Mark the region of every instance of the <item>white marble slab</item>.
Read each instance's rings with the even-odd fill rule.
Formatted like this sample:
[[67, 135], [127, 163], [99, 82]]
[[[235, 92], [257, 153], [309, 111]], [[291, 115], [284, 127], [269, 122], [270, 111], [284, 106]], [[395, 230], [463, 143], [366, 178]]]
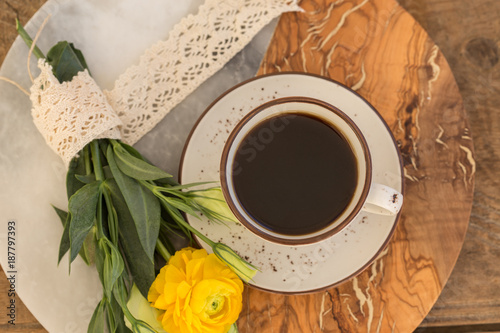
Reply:
[[[0, 262], [5, 271], [10, 271], [7, 265], [7, 223], [11, 220], [16, 221], [16, 291], [33, 314], [49, 332], [87, 332], [87, 326], [96, 304], [101, 297], [100, 284], [94, 268], [89, 268], [79, 258], [72, 264], [70, 276], [66, 259], [57, 267], [58, 246], [62, 231], [61, 223], [52, 209], [51, 204], [64, 208], [67, 204], [65, 193], [65, 171], [62, 161], [47, 147], [31, 121], [29, 99], [15, 88], [4, 82], [0, 82], [0, 189]], [[70, 40], [83, 51], [95, 80], [104, 88], [111, 88], [115, 79], [129, 66], [135, 63], [146, 48], [156, 41], [165, 37], [172, 26], [188, 13], [195, 13], [202, 0], [179, 1], [171, 0], [49, 0], [32, 19], [26, 28], [33, 37], [38, 27], [50, 12], [51, 16], [38, 44], [45, 53], [58, 40]], [[235, 84], [253, 76], [257, 70], [274, 27], [275, 21], [261, 32], [251, 43], [220, 71], [200, 87], [182, 103], [175, 108], [159, 125], [135, 146], [155, 164], [173, 174], [177, 174], [180, 157], [186, 139], [197, 118], [216, 97]], [[26, 68], [27, 48], [19, 37], [13, 45], [2, 66], [0, 75], [14, 80], [27, 88], [31, 85]], [[35, 60], [31, 68], [36, 73]]]

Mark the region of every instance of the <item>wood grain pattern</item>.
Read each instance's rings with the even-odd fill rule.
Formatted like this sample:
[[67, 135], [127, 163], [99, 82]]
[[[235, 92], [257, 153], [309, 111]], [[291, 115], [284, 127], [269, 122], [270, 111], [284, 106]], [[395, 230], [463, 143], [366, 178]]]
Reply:
[[352, 280], [324, 293], [289, 297], [265, 294], [256, 290], [248, 290], [248, 302], [240, 321], [241, 332], [265, 331], [296, 332], [410, 332], [418, 326], [438, 297], [452, 270], [461, 248], [469, 220], [476, 167], [469, 127], [458, 88], [451, 71], [441, 52], [417, 22], [394, 0], [355, 0], [349, 1], [305, 0], [300, 3], [306, 13], [293, 13], [282, 16], [261, 67], [260, 74], [278, 71], [302, 71], [328, 76], [355, 89], [380, 111], [399, 143], [404, 162], [406, 187], [404, 208], [399, 227], [385, 252], [364, 272]]
[[[400, 0], [401, 4], [419, 21], [440, 48], [448, 61], [461, 91], [471, 126], [475, 146], [477, 166], [476, 182], [473, 207], [469, 227], [463, 249], [452, 274], [440, 297], [422, 325], [424, 327], [494, 323], [500, 323], [500, 266], [497, 261], [500, 256], [500, 168], [500, 119], [498, 115], [500, 111], [500, 75], [499, 56], [500, 34], [500, 1], [486, 0], [459, 3], [451, 0]], [[496, 331], [500, 330], [497, 324]]]
[[[500, 218], [499, 182], [500, 142], [500, 118], [496, 116], [500, 110], [500, 68], [497, 62], [500, 31], [500, 2], [495, 0], [399, 0], [400, 4], [410, 12], [429, 34], [439, 47], [436, 63], [442, 69], [440, 76], [443, 80], [444, 54], [458, 82], [471, 123], [477, 163], [476, 188], [471, 220], [464, 247], [454, 271], [434, 307], [423, 323], [424, 327], [500, 322], [500, 266], [496, 263], [500, 255], [500, 247], [498, 222]], [[447, 259], [428, 256], [433, 249], [417, 247], [413, 241], [426, 239], [427, 235], [418, 229], [416, 222], [434, 218], [432, 211], [423, 208], [416, 213], [425, 216], [414, 221], [405, 218], [383, 258], [350, 284], [316, 295], [313, 299], [278, 296], [247, 290], [246, 308], [240, 319], [241, 330], [269, 332], [281, 330], [285, 332], [315, 332], [322, 328], [326, 332], [355, 332], [357, 327], [366, 323], [357, 324], [353, 317], [370, 316], [369, 297], [378, 304], [384, 304], [391, 293], [373, 292], [381, 287], [388, 276], [393, 281], [401, 281], [392, 294], [412, 295], [412, 300], [404, 309], [415, 307], [423, 319], [427, 310], [417, 305], [437, 296], [449, 271], [437, 268], [440, 262]], [[46, 0], [0, 0], [0, 64], [16, 35], [13, 22], [16, 10], [19, 14], [22, 22], [26, 22]], [[400, 102], [397, 113], [405, 115], [404, 102], [413, 100], [404, 91], [418, 77], [422, 77], [422, 87], [433, 67], [422, 63], [433, 47], [432, 41], [422, 42], [428, 50], [415, 53], [407, 52], [407, 57], [415, 59], [403, 70], [408, 70], [406, 81], [396, 93]], [[343, 53], [338, 55], [334, 64], [323, 63], [318, 69], [328, 67], [339, 81], [355, 87], [363, 76], [363, 71], [359, 71], [359, 58], [352, 58], [351, 49], [337, 46]], [[452, 124], [435, 128], [421, 126], [424, 112], [418, 118], [415, 110], [408, 125], [392, 118], [393, 133], [407, 145], [406, 132], [394, 133], [395, 123], [411, 132], [420, 126], [420, 133], [434, 133], [434, 139], [450, 145], [449, 140], [457, 140]], [[373, 81], [373, 75], [390, 76], [396, 66], [387, 65], [379, 70], [365, 61], [366, 82], [372, 82], [357, 89], [374, 104], [375, 92], [384, 88]], [[25, 307], [20, 306], [18, 315], [23, 318], [14, 329], [5, 325], [4, 319], [0, 320], [0, 332], [46, 332]], [[367, 12], [361, 11], [357, 13], [371, 28], [383, 24], [390, 17], [413, 24], [412, 31], [421, 30], [409, 17], [372, 6], [370, 1], [370, 9], [378, 15], [375, 20], [369, 20]], [[411, 155], [406, 168], [410, 177], [422, 177], [419, 182], [407, 181], [407, 193], [417, 190], [414, 200], [421, 199], [420, 194], [434, 189], [425, 180], [431, 173], [424, 173], [424, 168], [417, 165], [418, 171], [411, 168]], [[392, 327], [388, 317], [404, 319], [406, 314], [395, 316], [385, 304], [380, 314], [371, 316], [372, 327], [377, 328], [380, 316]], [[461, 175], [459, 168], [445, 168], [443, 186], [450, 189]], [[452, 95], [455, 88], [451, 77], [439, 83], [434, 81], [433, 86], [441, 85], [440, 93]], [[9, 288], [3, 275], [0, 279], [0, 307], [8, 300], [5, 291]], [[327, 2], [319, 2], [309, 5], [315, 9], [317, 18], [325, 17], [321, 6]], [[300, 30], [289, 21], [282, 23], [284, 30], [295, 34]], [[346, 22], [362, 36], [368, 31], [352, 25], [353, 13]], [[378, 98], [376, 107], [381, 110], [391, 102]], [[379, 57], [393, 53], [387, 48], [390, 43], [396, 51], [400, 48], [386, 40], [386, 49]], [[269, 72], [281, 69], [268, 62], [263, 64]], [[391, 31], [403, 40], [398, 43], [406, 43], [403, 32]], [[421, 155], [417, 161], [429, 169], [429, 164]], [[397, 262], [397, 258], [409, 258], [408, 263]], [[421, 144], [419, 151], [425, 146], [435, 144], [431, 141]], [[452, 234], [443, 239], [455, 239], [460, 234]], [[390, 265], [395, 267], [388, 275], [384, 274]], [[434, 210], [439, 202], [426, 204]], [[289, 49], [297, 53], [300, 48], [296, 45]], [[438, 257], [446, 257], [446, 252], [440, 250]], [[405, 215], [409, 216], [409, 207], [405, 204]], [[447, 103], [441, 102], [433, 105], [445, 107]], [[295, 61], [294, 66], [300, 64], [299, 58], [287, 62]], [[359, 298], [353, 296], [353, 289], [358, 291]], [[393, 30], [402, 22], [393, 22]], [[339, 0], [345, 6], [352, 2]], [[441, 282], [426, 285], [431, 280]], [[419, 290], [424, 291], [421, 295], [414, 292]]]

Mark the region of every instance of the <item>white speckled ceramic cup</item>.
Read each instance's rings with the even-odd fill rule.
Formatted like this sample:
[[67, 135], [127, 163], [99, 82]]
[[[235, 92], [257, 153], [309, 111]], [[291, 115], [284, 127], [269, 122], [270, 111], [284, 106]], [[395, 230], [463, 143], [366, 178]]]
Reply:
[[[238, 220], [249, 230], [264, 239], [281, 244], [294, 245], [300, 245], [309, 244], [321, 241], [339, 232], [347, 226], [361, 211], [365, 211], [376, 214], [395, 215], [399, 212], [403, 199], [402, 193], [382, 184], [372, 183], [372, 165], [369, 148], [365, 138], [353, 120], [340, 110], [322, 101], [310, 98], [300, 97], [288, 97], [269, 101], [262, 104], [249, 113], [237, 124], [227, 140], [223, 150], [220, 169], [222, 190], [229, 206]], [[269, 119], [280, 115], [296, 113], [298, 109], [303, 114], [314, 117], [331, 126], [347, 141], [356, 160], [357, 176], [355, 189], [350, 201], [345, 209], [333, 220], [328, 223], [326, 227], [306, 234], [294, 235], [280, 233], [265, 227], [249, 214], [237, 196], [233, 179], [233, 174], [236, 169], [234, 163], [236, 152], [249, 133], [260, 124]]]

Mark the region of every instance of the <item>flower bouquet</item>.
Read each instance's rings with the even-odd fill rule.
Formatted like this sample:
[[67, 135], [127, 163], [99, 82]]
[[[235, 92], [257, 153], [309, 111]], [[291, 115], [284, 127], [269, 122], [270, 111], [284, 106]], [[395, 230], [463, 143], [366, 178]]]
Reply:
[[[167, 40], [156, 44], [146, 51], [139, 65], [130, 67], [125, 73], [141, 84], [128, 85], [121, 81], [112, 98], [100, 89], [92, 78], [83, 53], [70, 42], [59, 42], [45, 54], [35, 45], [39, 34], [33, 40], [18, 22], [17, 30], [38, 61], [41, 73], [33, 82], [30, 95], [33, 120], [48, 145], [61, 157], [67, 168], [66, 181], [68, 207], [54, 207], [63, 227], [58, 256], [59, 262], [67, 257], [70, 264], [79, 257], [87, 264], [96, 268], [102, 288], [102, 296], [90, 319], [87, 332], [225, 332], [237, 329], [235, 323], [242, 308], [242, 293], [245, 283], [252, 279], [257, 270], [227, 245], [213, 241], [186, 222], [185, 216], [203, 217], [215, 223], [236, 222], [224, 199], [219, 187], [212, 182], [180, 184], [168, 173], [155, 166], [131, 146], [146, 133], [177, 103], [239, 51], [264, 24], [283, 12], [299, 9], [295, 1], [279, 0], [207, 0], [196, 16], [190, 15], [171, 31]], [[182, 82], [177, 86], [168, 80], [177, 70], [194, 81], [189, 84]], [[143, 58], [153, 63], [154, 73], [141, 67]], [[153, 110], [142, 110], [129, 116], [126, 112], [138, 105]], [[196, 249], [193, 233], [208, 251]], [[168, 89], [155, 83], [168, 81]], [[234, 19], [226, 22], [219, 18], [228, 16]], [[184, 60], [188, 55], [194, 57], [193, 62]], [[187, 246], [178, 246], [179, 237]], [[148, 102], [136, 91], [141, 89]], [[211, 43], [211, 47], [204, 47], [203, 43]], [[216, 56], [212, 49], [219, 50]]]
[[[102, 137], [91, 141], [69, 161], [66, 182], [68, 201], [67, 210], [54, 207], [64, 227], [59, 247], [59, 262], [67, 254], [71, 264], [79, 255], [88, 265], [95, 265], [103, 288], [102, 299], [97, 306], [89, 324], [88, 332], [215, 332], [237, 330], [235, 323], [241, 310], [243, 281], [248, 282], [256, 272], [256, 268], [244, 260], [225, 244], [213, 242], [186, 222], [184, 214], [195, 216], [204, 215], [212, 221], [220, 223], [235, 221], [225, 202], [219, 187], [200, 188], [211, 183], [179, 184], [167, 173], [148, 162], [137, 150], [118, 139]], [[17, 21], [18, 32], [40, 62], [40, 66], [50, 68], [51, 74], [61, 85], [78, 76], [89, 73], [83, 54], [71, 43], [59, 42], [44, 55]], [[183, 237], [194, 246], [193, 233], [212, 248], [214, 254], [188, 247], [176, 251], [172, 239]], [[53, 84], [48, 81], [37, 87], [40, 92], [31, 94], [33, 104], [43, 103], [44, 93]]]

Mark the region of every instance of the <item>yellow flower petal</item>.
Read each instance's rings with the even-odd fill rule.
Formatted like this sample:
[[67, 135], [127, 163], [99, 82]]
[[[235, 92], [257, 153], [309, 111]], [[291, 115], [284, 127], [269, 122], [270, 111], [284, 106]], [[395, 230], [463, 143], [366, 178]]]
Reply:
[[153, 306], [158, 309], [162, 310], [166, 310], [168, 306], [168, 304], [165, 299], [165, 295], [163, 294], [162, 294], [156, 299], [156, 301], [152, 303], [152, 307]]
[[186, 266], [186, 278], [191, 281], [191, 285], [195, 284], [203, 279], [203, 270], [205, 262], [205, 258], [201, 259], [197, 259], [193, 258]]
[[224, 263], [214, 254], [209, 254], [206, 259], [205, 269], [203, 274], [206, 279], [213, 278], [223, 278], [231, 280], [233, 283], [237, 284], [240, 291], [243, 292], [244, 286], [243, 288], [243, 283], [239, 277]]
[[226, 333], [237, 319], [242, 308], [242, 301], [243, 283], [233, 271], [214, 254], [208, 255], [206, 251], [187, 248], [175, 253], [170, 259], [168, 264], [160, 272], [152, 286], [148, 297], [152, 302], [154, 307], [164, 310], [161, 316], [161, 323], [165, 331], [172, 333]]

